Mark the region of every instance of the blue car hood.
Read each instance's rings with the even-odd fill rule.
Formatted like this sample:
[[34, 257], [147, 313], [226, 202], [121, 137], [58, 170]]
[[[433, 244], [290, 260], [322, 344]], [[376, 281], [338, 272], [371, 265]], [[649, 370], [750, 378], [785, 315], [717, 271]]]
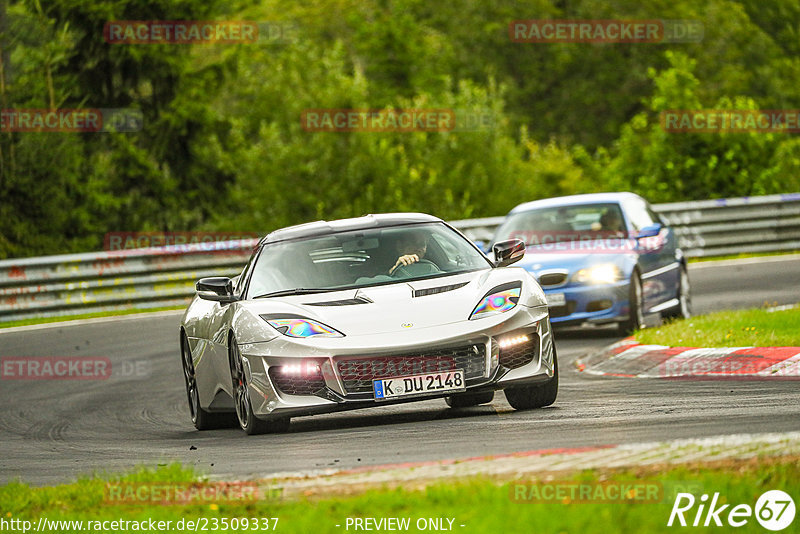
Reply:
[[525, 256], [516, 265], [536, 274], [540, 272], [555, 269], [565, 269], [572, 273], [584, 268], [600, 264], [611, 263], [618, 265], [624, 273], [628, 272], [630, 267], [636, 262], [636, 254], [620, 252], [616, 253], [579, 253], [557, 252], [550, 249], [544, 249], [540, 246], [527, 247]]

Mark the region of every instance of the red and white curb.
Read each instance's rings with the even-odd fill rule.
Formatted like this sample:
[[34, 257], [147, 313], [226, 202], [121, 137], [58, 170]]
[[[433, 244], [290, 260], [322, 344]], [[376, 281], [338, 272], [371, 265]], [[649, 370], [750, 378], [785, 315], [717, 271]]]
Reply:
[[539, 473], [553, 473], [588, 469], [623, 468], [659, 464], [680, 464], [734, 459], [739, 460], [768, 456], [775, 457], [800, 454], [800, 432], [782, 433], [740, 434], [668, 441], [583, 447], [566, 449], [545, 449], [498, 455], [424, 462], [385, 465], [346, 470], [330, 469], [276, 474], [265, 477], [252, 477], [274, 488], [281, 488], [283, 497], [305, 495], [357, 493], [370, 488], [391, 487], [419, 488], [443, 479], [480, 476], [504, 479], [519, 479]]
[[675, 347], [659, 345], [641, 345], [632, 338], [627, 338], [593, 355], [574, 361], [578, 371], [594, 375], [650, 378], [796, 379], [800, 379], [800, 347], [749, 347], [715, 348]]

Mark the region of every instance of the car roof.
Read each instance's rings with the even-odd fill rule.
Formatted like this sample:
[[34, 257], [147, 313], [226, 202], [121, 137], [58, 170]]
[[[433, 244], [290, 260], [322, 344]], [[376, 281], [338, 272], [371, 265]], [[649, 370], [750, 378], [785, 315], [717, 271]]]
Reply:
[[316, 221], [288, 227], [276, 230], [270, 233], [261, 240], [260, 245], [293, 239], [320, 236], [347, 231], [363, 229], [370, 229], [417, 223], [436, 222], [443, 222], [439, 218], [421, 213], [386, 213], [382, 214], [371, 214], [360, 217], [328, 221]]
[[511, 210], [510, 214], [541, 208], [598, 203], [618, 203], [625, 200], [636, 199], [642, 200], [640, 196], [629, 192], [613, 192], [609, 193], [599, 193], [575, 195], [550, 198], [532, 201], [521, 204]]

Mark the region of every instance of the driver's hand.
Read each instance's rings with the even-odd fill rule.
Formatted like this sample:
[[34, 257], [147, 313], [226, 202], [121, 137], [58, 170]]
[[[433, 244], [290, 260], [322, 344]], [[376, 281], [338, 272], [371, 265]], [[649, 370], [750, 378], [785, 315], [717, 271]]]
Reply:
[[419, 256], [415, 254], [406, 255], [400, 256], [394, 266], [390, 269], [389, 274], [392, 274], [398, 267], [402, 266], [406, 266], [419, 261]]

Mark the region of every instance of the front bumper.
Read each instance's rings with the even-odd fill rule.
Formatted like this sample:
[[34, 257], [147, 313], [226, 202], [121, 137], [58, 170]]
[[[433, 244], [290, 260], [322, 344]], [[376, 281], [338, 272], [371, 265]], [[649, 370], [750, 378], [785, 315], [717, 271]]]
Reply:
[[[336, 354], [326, 354], [309, 351], [307, 355], [286, 355], [270, 342], [240, 345], [254, 414], [263, 419], [316, 414], [445, 397], [454, 393], [428, 393], [389, 400], [375, 400], [372, 388], [372, 379], [403, 377], [457, 369], [464, 370], [466, 393], [502, 389], [506, 387], [547, 382], [553, 375], [553, 345], [552, 332], [546, 310], [531, 308], [526, 314], [517, 313], [511, 321], [474, 334], [432, 343], [398, 346], [372, 351], [357, 350]], [[528, 341], [512, 347], [500, 349], [498, 339], [527, 335]], [[288, 364], [309, 372], [287, 377], [282, 371]]]
[[556, 288], [544, 288], [545, 295], [552, 299], [552, 294], [560, 293], [564, 295], [565, 304], [561, 306], [550, 306], [550, 315], [552, 323], [562, 326], [571, 324], [590, 323], [600, 324], [627, 320], [630, 309], [629, 303], [630, 283], [627, 279], [613, 284], [595, 285], [572, 285]]

